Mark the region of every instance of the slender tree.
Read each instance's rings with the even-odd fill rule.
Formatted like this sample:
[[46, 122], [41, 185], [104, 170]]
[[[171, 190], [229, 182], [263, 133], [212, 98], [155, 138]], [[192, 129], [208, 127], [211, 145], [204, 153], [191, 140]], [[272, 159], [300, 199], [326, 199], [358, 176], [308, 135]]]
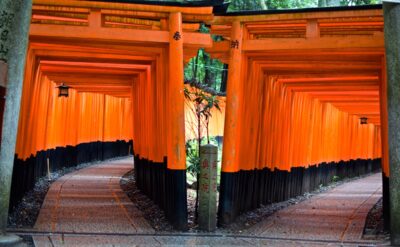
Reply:
[[197, 123], [197, 152], [193, 152], [193, 150], [188, 150], [188, 156], [192, 155], [196, 157], [188, 157], [191, 161], [193, 167], [189, 168], [196, 177], [197, 184], [196, 191], [195, 214], [196, 220], [198, 216], [198, 199], [199, 189], [200, 167], [200, 161], [199, 157], [202, 138], [202, 129], [206, 127], [206, 135], [208, 144], [210, 143], [209, 128], [209, 121], [212, 116], [211, 110], [215, 108], [221, 111], [219, 104], [219, 101], [216, 96], [210, 95], [204, 92], [203, 90], [196, 88], [192, 91], [185, 87], [184, 92], [185, 98], [189, 100], [192, 104], [191, 108], [190, 108], [196, 117]]

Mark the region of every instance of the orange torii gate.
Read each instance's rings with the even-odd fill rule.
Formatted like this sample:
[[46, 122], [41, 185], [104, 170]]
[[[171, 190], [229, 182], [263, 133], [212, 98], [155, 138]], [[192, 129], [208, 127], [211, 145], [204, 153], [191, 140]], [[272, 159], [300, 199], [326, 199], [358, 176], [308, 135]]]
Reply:
[[[213, 5], [168, 6], [81, 1], [66, 1], [34, 0], [33, 4], [25, 78], [17, 143], [13, 185], [13, 205], [33, 184], [35, 179], [46, 174], [47, 161], [53, 169], [129, 153], [134, 139], [135, 166], [138, 186], [165, 210], [168, 218], [176, 228], [185, 229], [187, 221], [185, 134], [184, 125], [183, 62], [193, 56], [200, 47], [212, 47], [212, 41], [209, 34], [198, 33], [199, 23], [211, 20], [213, 16]], [[57, 98], [57, 87], [63, 83], [71, 87], [69, 98]]]
[[[383, 32], [383, 16], [381, 6], [367, 6], [369, 7], [321, 9], [291, 10], [256, 12], [228, 13], [215, 17], [211, 23], [212, 33], [223, 36], [226, 41], [215, 43], [208, 51], [229, 64], [220, 200], [219, 209], [219, 220], [222, 224], [231, 222], [241, 213], [260, 205], [287, 199], [313, 189], [332, 180], [333, 176], [350, 176], [381, 167], [378, 159], [382, 156], [385, 198], [385, 212], [388, 212], [388, 163], [385, 58]], [[367, 119], [367, 124], [360, 124], [361, 119]]]
[[[381, 6], [233, 13], [212, 13], [221, 8], [222, 1], [201, 5], [119, 3], [103, 1], [49, 0], [34, 0], [16, 152], [13, 191], [16, 200], [33, 185], [34, 179], [47, 173], [47, 157], [54, 169], [87, 161], [125, 154], [133, 148], [135, 156], [136, 181], [140, 189], [164, 209], [168, 218], [176, 228], [185, 229], [187, 222], [185, 142], [183, 83], [183, 62], [194, 56], [198, 48], [204, 47], [214, 56], [229, 64], [219, 217], [221, 224], [230, 223], [241, 213], [265, 203], [280, 201], [303, 193], [332, 180], [333, 176], [354, 176], [380, 168], [380, 156], [384, 173], [384, 190], [386, 194], [389, 174], [388, 163], [385, 58], [383, 35], [383, 20]], [[223, 42], [213, 42], [210, 35], [197, 32], [200, 22], [211, 26], [211, 32], [224, 38]], [[58, 98], [56, 86], [66, 83], [72, 87], [69, 98]], [[360, 124], [360, 118], [367, 118], [367, 124]]]

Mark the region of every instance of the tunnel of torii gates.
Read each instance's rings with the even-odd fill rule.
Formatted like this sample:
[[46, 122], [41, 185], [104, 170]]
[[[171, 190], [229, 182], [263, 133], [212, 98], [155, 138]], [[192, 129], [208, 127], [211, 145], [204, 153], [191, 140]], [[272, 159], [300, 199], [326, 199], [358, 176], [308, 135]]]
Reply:
[[[146, 4], [84, 1], [34, 0], [33, 4], [18, 126], [10, 203], [14, 206], [39, 178], [47, 175], [48, 165], [51, 171], [87, 162], [134, 153], [137, 186], [164, 210], [169, 221], [179, 230], [187, 227], [187, 209], [185, 139], [185, 120], [191, 119], [183, 93], [184, 65], [202, 48], [228, 65], [227, 98], [222, 113], [215, 113], [217, 119], [211, 123], [212, 135], [224, 135], [218, 219], [220, 224], [229, 224], [240, 214], [264, 204], [281, 201], [314, 189], [331, 181], [334, 176], [351, 177], [382, 169], [386, 224], [389, 220], [389, 203], [388, 124], [383, 10], [381, 5], [358, 7], [231, 13], [225, 13], [221, 1], [206, 2], [202, 5], [153, 3]], [[68, 97], [58, 97], [58, 88], [63, 82], [71, 87]], [[212, 34], [198, 32], [200, 22], [209, 25]], [[10, 121], [3, 121], [3, 142], [10, 128]], [[216, 42], [212, 40], [211, 34], [223, 36], [223, 41]], [[1, 93], [7, 95], [7, 85], [3, 85]], [[0, 110], [4, 110], [4, 101], [2, 96]], [[364, 117], [368, 123], [360, 123]], [[7, 97], [5, 107], [7, 113]]]

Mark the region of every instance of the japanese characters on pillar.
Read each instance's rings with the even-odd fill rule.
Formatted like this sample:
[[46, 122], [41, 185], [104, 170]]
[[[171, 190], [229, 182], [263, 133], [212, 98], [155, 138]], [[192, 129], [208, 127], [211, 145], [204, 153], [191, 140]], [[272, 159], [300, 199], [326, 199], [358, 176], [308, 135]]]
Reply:
[[7, 62], [7, 58], [9, 50], [8, 45], [10, 29], [14, 18], [14, 14], [12, 13], [8, 13], [8, 12], [4, 10], [0, 12], [0, 60], [6, 62]]
[[180, 12], [170, 13], [169, 24], [170, 34], [169, 57], [169, 80], [168, 84], [169, 106], [168, 105], [169, 112], [168, 116], [169, 120], [168, 131], [169, 131], [168, 140], [168, 168], [179, 170], [186, 170], [185, 141], [184, 97], [183, 92], [184, 83], [183, 51], [182, 17]]
[[238, 157], [236, 141], [238, 140], [237, 135], [239, 131], [238, 119], [240, 108], [241, 67], [242, 53], [241, 55], [243, 30], [242, 24], [238, 21], [233, 21], [232, 26], [230, 48], [230, 53], [228, 77], [227, 95], [225, 119], [224, 137], [223, 158], [222, 168], [223, 172], [238, 172], [238, 163], [236, 159]]
[[8, 68], [7, 63], [3, 62], [5, 61], [0, 61], [0, 148], [1, 146], [2, 128], [3, 122], [3, 118], [5, 103], [6, 84], [7, 82], [7, 74]]
[[217, 167], [218, 147], [211, 145], [204, 146], [200, 147], [200, 165], [199, 198], [199, 228], [203, 230], [209, 231], [213, 231], [216, 229], [216, 225], [217, 203], [216, 199], [217, 195]]
[[2, 61], [0, 61], [0, 87], [6, 88], [4, 87], [6, 87], [7, 79], [7, 75], [8, 67], [6, 62]]
[[[7, 73], [8, 69], [7, 62], [7, 58], [9, 50], [8, 45], [9, 35], [12, 22], [14, 18], [14, 14], [8, 12], [3, 9], [0, 13], [0, 114], [0, 121], [2, 119], [4, 108], [4, 101], [5, 91], [7, 80]], [[2, 120], [0, 123], [2, 125]], [[1, 138], [1, 132], [0, 135]], [[1, 131], [1, 126], [0, 129]]]
[[9, 34], [12, 22], [14, 18], [14, 14], [9, 13], [3, 9], [0, 13], [0, 147], [1, 145], [2, 129], [3, 121], [3, 117], [5, 106], [5, 98], [7, 78], [8, 67], [7, 63], [7, 59], [9, 50], [8, 46]]

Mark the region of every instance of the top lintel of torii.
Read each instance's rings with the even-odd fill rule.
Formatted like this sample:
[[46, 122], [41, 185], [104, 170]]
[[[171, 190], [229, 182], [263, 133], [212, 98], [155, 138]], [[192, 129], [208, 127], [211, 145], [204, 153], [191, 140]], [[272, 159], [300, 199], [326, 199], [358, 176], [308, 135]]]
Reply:
[[[103, 41], [120, 41], [159, 44], [170, 42], [168, 21], [170, 13], [178, 12], [182, 13], [182, 26], [184, 47], [196, 49], [202, 47], [207, 48], [209, 52], [222, 58], [229, 52], [231, 32], [231, 26], [233, 22], [241, 22], [245, 28], [242, 47], [243, 51], [281, 50], [289, 47], [295, 49], [366, 48], [384, 48], [383, 29], [383, 13], [381, 5], [306, 9], [258, 11], [248, 11], [232, 13], [225, 13], [222, 0], [213, 1], [205, 0], [195, 5], [185, 4], [177, 4], [152, 1], [144, 3], [138, 0], [109, 0], [98, 1], [80, 0], [33, 0], [32, 24], [30, 31], [31, 37], [57, 38], [73, 38]], [[211, 28], [211, 33], [222, 36], [225, 41], [219, 42], [213, 42], [210, 34], [198, 32], [201, 23], [207, 23]]]

